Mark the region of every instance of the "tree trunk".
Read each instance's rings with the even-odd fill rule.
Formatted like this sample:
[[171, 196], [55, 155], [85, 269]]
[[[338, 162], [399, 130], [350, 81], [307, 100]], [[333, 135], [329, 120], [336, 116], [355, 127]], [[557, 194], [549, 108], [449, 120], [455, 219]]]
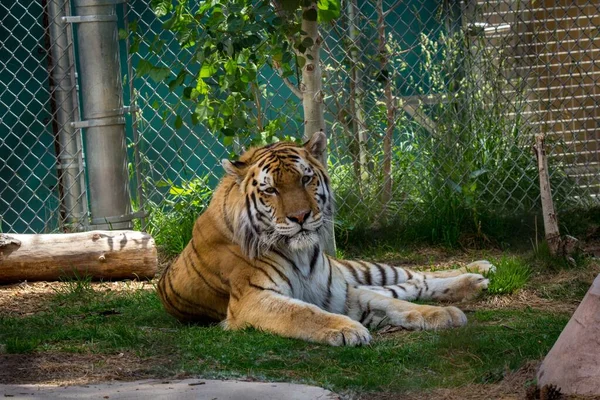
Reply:
[[[319, 34], [317, 21], [310, 21], [303, 17], [301, 28], [306, 35], [302, 36], [303, 39], [308, 38], [312, 39], [313, 45], [307, 49], [304, 54], [299, 52], [298, 57], [304, 57], [306, 61], [302, 69], [302, 80], [300, 89], [303, 95], [304, 125], [304, 140], [309, 140], [315, 132], [321, 131], [326, 132], [324, 117], [322, 81], [322, 73], [320, 63], [320, 52], [322, 40]], [[316, 3], [312, 3], [309, 7], [302, 7], [303, 16], [311, 9], [316, 10]], [[324, 153], [321, 161], [325, 167], [327, 164], [327, 154]]]
[[[298, 57], [304, 57], [306, 61], [302, 69], [302, 82], [300, 88], [302, 95], [304, 118], [304, 141], [309, 140], [315, 132], [323, 131], [326, 135], [326, 130], [324, 116], [324, 112], [322, 84], [322, 74], [320, 62], [320, 52], [322, 40], [318, 28], [318, 21], [310, 21], [303, 17], [301, 27], [302, 31], [306, 33], [301, 39], [309, 38], [312, 39], [312, 46], [308, 48], [304, 54], [298, 54]], [[324, 245], [324, 251], [328, 254], [335, 256], [335, 242], [333, 221], [326, 221], [327, 227], [324, 231], [322, 238]], [[308, 10], [317, 10], [316, 2], [311, 2], [310, 6], [302, 8], [303, 16], [305, 16]], [[324, 167], [327, 168], [327, 151], [324, 151], [320, 160]]]
[[354, 161], [356, 165], [357, 175], [360, 184], [361, 194], [363, 184], [367, 182], [368, 178], [367, 164], [368, 162], [367, 143], [368, 137], [364, 118], [365, 114], [363, 101], [364, 95], [362, 84], [362, 76], [360, 64], [359, 43], [357, 35], [358, 29], [356, 22], [358, 8], [355, 0], [350, 0], [347, 5], [348, 27], [348, 34], [350, 41], [350, 60], [351, 64], [350, 71], [351, 78], [350, 85], [350, 98], [352, 117], [352, 124], [355, 141], [356, 139], [358, 150], [358, 155]]
[[389, 60], [389, 55], [387, 49], [385, 18], [386, 15], [383, 10], [383, 0], [378, 0], [376, 5], [378, 18], [377, 22], [379, 41], [380, 73], [384, 81], [384, 93], [386, 109], [387, 124], [383, 144], [384, 161], [383, 166], [384, 182], [382, 196], [382, 217], [387, 219], [387, 209], [392, 196], [392, 184], [391, 169], [392, 147], [393, 134], [395, 127], [395, 106], [392, 91], [392, 85], [391, 72], [387, 71], [387, 67]]
[[118, 279], [153, 278], [157, 270], [157, 252], [153, 238], [148, 234], [135, 231], [91, 231], [82, 233], [25, 235], [21, 234], [0, 234], [0, 283], [24, 281], [53, 280], [74, 277], [90, 277], [94, 279]]

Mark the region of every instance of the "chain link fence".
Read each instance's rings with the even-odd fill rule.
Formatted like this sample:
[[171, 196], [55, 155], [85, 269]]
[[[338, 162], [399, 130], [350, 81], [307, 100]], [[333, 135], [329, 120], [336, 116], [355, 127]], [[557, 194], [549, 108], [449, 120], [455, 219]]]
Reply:
[[26, 233], [49, 232], [74, 229], [85, 223], [87, 212], [86, 189], [84, 179], [82, 144], [80, 132], [71, 126], [79, 117], [73, 42], [71, 27], [61, 21], [61, 17], [70, 13], [69, 2], [48, 0], [40, 2], [1, 2], [0, 7], [0, 146], [0, 231]]
[[[461, 218], [478, 225], [478, 215], [513, 215], [538, 211], [539, 189], [536, 161], [531, 149], [534, 134], [546, 133], [555, 201], [561, 210], [598, 204], [600, 186], [599, 115], [600, 84], [599, 45], [600, 1], [524, 1], [343, 0], [340, 18], [321, 26], [324, 103], [330, 149], [329, 168], [337, 198], [337, 222], [342, 229], [414, 221], [456, 225], [456, 236], [462, 227], [447, 216], [462, 210]], [[175, 238], [170, 226], [191, 232], [192, 218], [204, 208], [221, 174], [220, 159], [237, 155], [252, 138], [274, 139], [267, 132], [277, 132], [277, 136], [301, 140], [303, 129], [302, 105], [276, 71], [261, 65], [252, 114], [257, 130], [241, 137], [223, 136], [202, 123], [194, 123], [192, 110], [170, 86], [181, 66], [192, 76], [199, 74], [198, 62], [181, 65], [185, 52], [144, 0], [133, 0], [123, 6], [120, 37], [128, 52], [123, 61], [125, 101], [137, 105], [127, 122], [133, 209], [151, 212], [138, 227], [151, 231], [161, 243]], [[60, 110], [57, 87], [75, 96], [72, 46], [62, 53], [69, 57], [68, 85], [58, 84], [51, 55], [58, 39], [50, 35], [47, 6], [19, 1], [2, 8], [2, 82], [6, 87], [0, 99], [4, 111], [0, 125], [0, 205], [3, 231], [37, 232], [61, 229], [87, 209], [65, 212], [65, 208], [86, 202], [68, 202], [62, 193], [65, 158], [61, 163]], [[69, 181], [80, 186], [79, 198], [85, 199], [85, 185], [81, 183], [81, 167]], [[83, 161], [79, 146], [67, 155]], [[301, 83], [298, 75], [289, 78], [293, 85]], [[149, 73], [144, 62], [156, 67]]]

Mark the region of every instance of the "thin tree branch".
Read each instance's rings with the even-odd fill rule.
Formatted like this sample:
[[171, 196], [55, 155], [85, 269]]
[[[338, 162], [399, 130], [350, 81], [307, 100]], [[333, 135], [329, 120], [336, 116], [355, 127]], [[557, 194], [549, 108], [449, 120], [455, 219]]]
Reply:
[[262, 133], [263, 129], [262, 113], [260, 99], [259, 87], [255, 83], [251, 83], [251, 86], [255, 99], [257, 114], [257, 125], [260, 133], [261, 131]]
[[281, 68], [279, 68], [274, 62], [274, 66], [278, 74], [283, 81], [286, 85], [292, 92], [294, 94], [301, 100], [303, 99], [303, 94], [299, 88], [292, 83], [289, 79], [289, 78], [283, 76], [283, 72]]
[[400, 5], [404, 3], [403, 2], [402, 0], [399, 0], [386, 11], [383, 13], [383, 17], [385, 18], [396, 8]]

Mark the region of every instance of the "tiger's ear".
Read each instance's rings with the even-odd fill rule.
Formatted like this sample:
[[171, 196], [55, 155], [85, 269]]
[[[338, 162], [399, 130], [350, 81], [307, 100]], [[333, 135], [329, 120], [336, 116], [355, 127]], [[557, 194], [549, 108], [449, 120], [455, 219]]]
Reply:
[[224, 169], [227, 174], [236, 177], [239, 181], [245, 176], [248, 165], [244, 162], [240, 161], [231, 161], [227, 159], [221, 159], [221, 163]]
[[322, 130], [314, 133], [310, 140], [309, 140], [302, 146], [309, 151], [315, 158], [320, 159], [327, 146], [327, 139], [325, 134]]

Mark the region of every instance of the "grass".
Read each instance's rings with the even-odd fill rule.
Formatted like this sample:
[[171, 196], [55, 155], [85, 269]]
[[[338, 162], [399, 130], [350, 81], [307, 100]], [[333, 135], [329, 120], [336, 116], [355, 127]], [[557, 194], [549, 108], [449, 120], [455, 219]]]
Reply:
[[[338, 391], [395, 391], [457, 386], [469, 383], [484, 383], [500, 380], [507, 369], [516, 369], [529, 360], [540, 359], [550, 348], [569, 318], [567, 314], [547, 311], [519, 310], [480, 310], [467, 314], [470, 322], [465, 328], [435, 332], [401, 332], [377, 336], [372, 345], [361, 348], [336, 348], [279, 337], [251, 329], [236, 332], [224, 331], [218, 326], [204, 327], [179, 323], [165, 312], [154, 290], [106, 291], [94, 290], [85, 280], [68, 285], [51, 298], [49, 310], [26, 316], [0, 316], [0, 344], [4, 344], [6, 353], [55, 352], [98, 354], [134, 353], [143, 359], [164, 359], [150, 368], [154, 376], [170, 376], [183, 373], [198, 374], [208, 377], [250, 377], [256, 379], [293, 381], [319, 385]], [[508, 258], [501, 262], [496, 277], [514, 270], [521, 263]]]
[[546, 241], [541, 241], [541, 242], [533, 244], [533, 255], [532, 262], [534, 262], [544, 269], [551, 271], [570, 270], [568, 269], [584, 268], [588, 263], [589, 259], [582, 251], [576, 251], [567, 258], [554, 256], [550, 251], [550, 249]]
[[523, 258], [515, 256], [505, 256], [493, 263], [497, 268], [495, 272], [489, 274], [490, 282], [488, 289], [489, 293], [494, 294], [510, 294], [521, 288], [527, 283], [532, 272], [530, 266]]
[[[0, 314], [0, 347], [3, 353], [15, 354], [42, 353], [63, 354], [74, 353], [98, 358], [99, 362], [121, 353], [134, 356], [143, 376], [156, 378], [197, 375], [209, 378], [246, 378], [260, 380], [289, 381], [318, 385], [339, 392], [401, 392], [448, 387], [458, 387], [472, 383], [492, 383], [502, 380], [506, 374], [543, 357], [549, 350], [569, 319], [568, 307], [559, 306], [576, 304], [585, 294], [599, 266], [593, 261], [588, 268], [562, 268], [535, 252], [497, 257], [498, 251], [483, 250], [469, 255], [469, 259], [488, 258], [498, 267], [492, 276], [488, 296], [504, 296], [526, 287], [527, 296], [537, 296], [556, 303], [534, 309], [509, 299], [509, 308], [490, 309], [487, 300], [467, 308], [468, 325], [464, 328], [434, 332], [398, 332], [374, 335], [372, 344], [362, 348], [337, 348], [279, 337], [252, 329], [232, 332], [213, 326], [206, 327], [180, 323], [165, 312], [154, 289], [147, 284], [144, 289], [132, 283], [128, 290], [108, 290], [81, 276], [57, 286], [44, 307], [32, 314], [20, 315]], [[355, 247], [339, 251], [339, 256], [392, 262], [399, 261], [431, 266], [441, 259], [460, 259], [466, 255], [454, 249], [440, 248], [431, 249], [409, 248], [398, 254], [397, 247], [385, 243], [359, 253]]]

